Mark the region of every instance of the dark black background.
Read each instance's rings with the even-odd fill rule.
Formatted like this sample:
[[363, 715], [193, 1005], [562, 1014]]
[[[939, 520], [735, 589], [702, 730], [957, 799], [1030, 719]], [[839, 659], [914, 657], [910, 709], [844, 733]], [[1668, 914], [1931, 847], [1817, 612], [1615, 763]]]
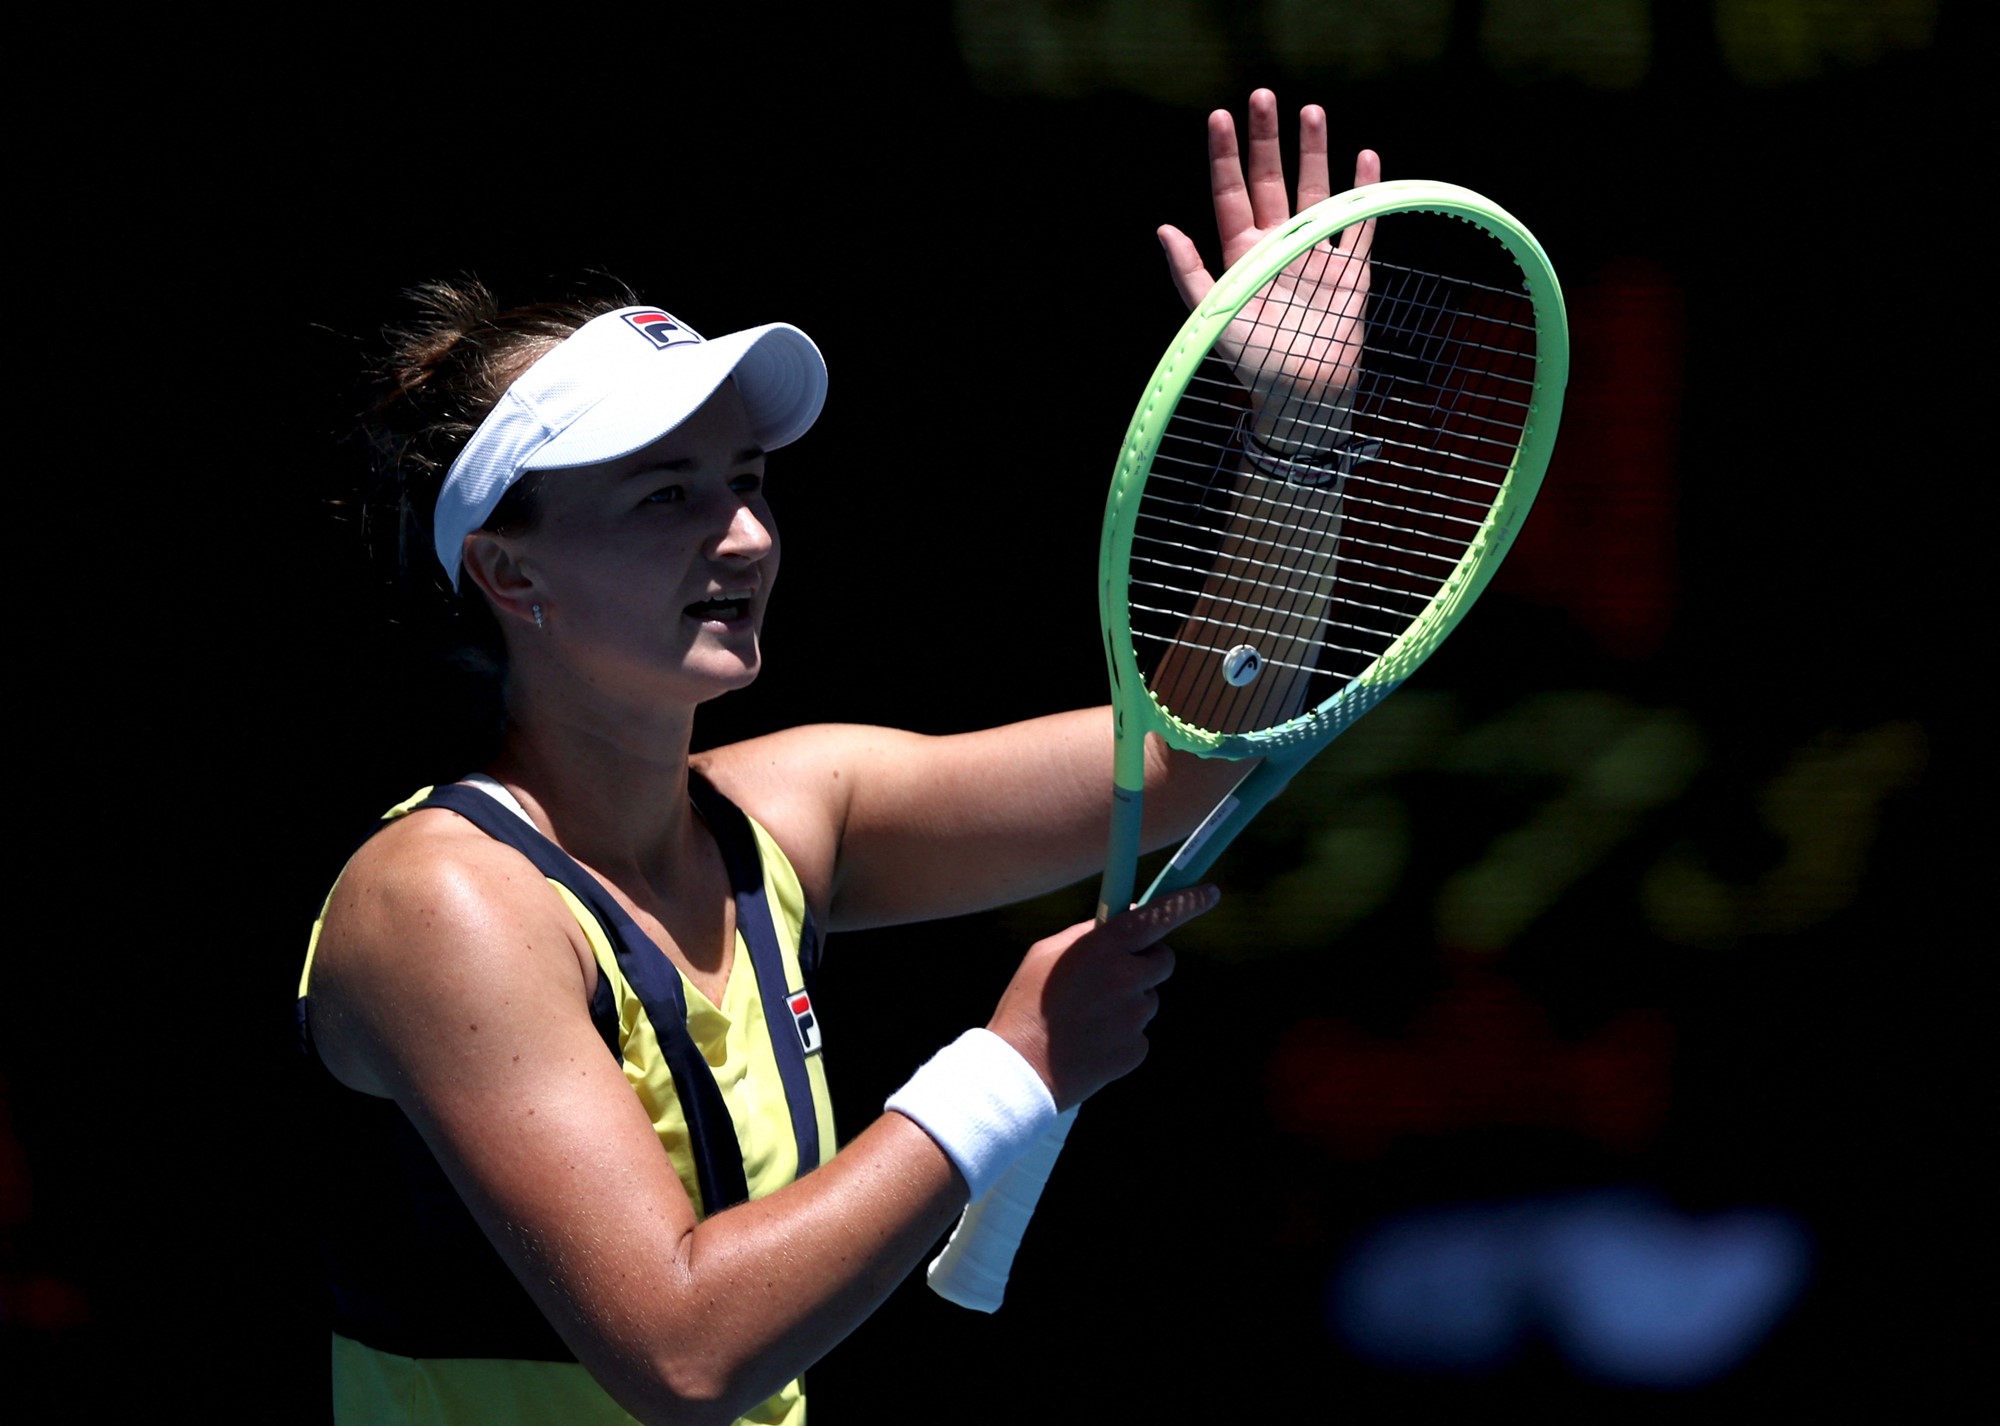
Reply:
[[[178, 18], [109, 36], [71, 22], [26, 33], [18, 143], [13, 567], [19, 919], [0, 1066], [28, 1196], [3, 1226], [5, 1397], [80, 1420], [186, 1403], [211, 1419], [314, 1420], [324, 1411], [325, 1350], [293, 1108], [290, 1002], [312, 908], [360, 825], [415, 786], [454, 773], [446, 696], [372, 616], [339, 512], [359, 366], [409, 283], [469, 271], [520, 301], [609, 272], [711, 333], [782, 318], [814, 334], [833, 374], [824, 421], [772, 468], [788, 542], [765, 679], [704, 717], [704, 743], [820, 718], [944, 730], [1091, 702], [1101, 687], [1091, 581], [1104, 477], [1139, 383], [1180, 317], [1151, 229], [1172, 220], [1209, 244], [1201, 114], [1262, 84], [1327, 105], [1335, 147], [1376, 146], [1392, 175], [1439, 177], [1493, 194], [1534, 227], [1574, 294], [1636, 259], [1684, 301], [1672, 621], [1643, 659], [1607, 653], [1509, 573], [1423, 680], [1479, 717], [1551, 687], [1680, 711], [1707, 739], [1701, 776], [1510, 951], [1502, 969], [1577, 1035], [1624, 1008], [1658, 1010], [1678, 1029], [1669, 1127], [1635, 1152], [1501, 1129], [1411, 1141], [1358, 1163], [1274, 1132], [1260, 1084], [1287, 1002], [1334, 1002], [1391, 1038], [1456, 971], [1429, 934], [1426, 893], [1509, 824], [1493, 807], [1344, 946], [1260, 963], [1188, 955], [1144, 1075], [1094, 1103], [999, 1317], [960, 1315], [912, 1284], [812, 1374], [816, 1421], [1045, 1418], [1340, 1413], [1350, 1419], [1747, 1419], [1783, 1407], [1827, 1419], [1922, 1419], [1963, 1407], [1991, 1248], [1965, 1155], [1992, 1122], [1971, 986], [1983, 921], [1958, 918], [1984, 860], [1969, 675], [1987, 644], [1968, 573], [1991, 505], [1971, 392], [1988, 367], [1990, 294], [1970, 236], [1973, 7], [1945, 6], [1928, 45], [1753, 86], [1725, 72], [1703, 8], [1661, 6], [1646, 80], [1621, 89], [1501, 73], [1481, 58], [1472, 3], [1442, 53], [1358, 81], [1283, 59], [1251, 8], [1207, 16], [1215, 92], [1182, 102], [1101, 76], [1069, 93], [993, 92], [950, 20], [777, 15], [468, 34], [302, 20], [282, 34]], [[1643, 1394], [1587, 1384], [1537, 1351], [1498, 1375], [1448, 1382], [1373, 1369], [1328, 1343], [1320, 1284], [1351, 1235], [1396, 1209], [1615, 1182], [1655, 1184], [1687, 1211], [1774, 1204], [1811, 1232], [1817, 1270], [1801, 1304], [1744, 1369], [1701, 1392]], [[1879, 803], [1842, 907], [1798, 935], [1745, 934], [1698, 953], [1661, 941], [1636, 909], [1646, 861], [1691, 836], [1745, 884], [1779, 859], [1755, 798], [1802, 746], [1913, 727], [1923, 768]], [[988, 1013], [1025, 924], [983, 919], [836, 941], [823, 1005], [844, 1129], [852, 1133], [929, 1048]], [[1399, 783], [1419, 829], [1443, 827], [1461, 782]], [[56, 1281], [73, 1307], [40, 1324], [18, 1306], [24, 1283]], [[1558, 458], [1545, 502], [1600, 477]], [[1044, 928], [1086, 912], [1082, 890]]]

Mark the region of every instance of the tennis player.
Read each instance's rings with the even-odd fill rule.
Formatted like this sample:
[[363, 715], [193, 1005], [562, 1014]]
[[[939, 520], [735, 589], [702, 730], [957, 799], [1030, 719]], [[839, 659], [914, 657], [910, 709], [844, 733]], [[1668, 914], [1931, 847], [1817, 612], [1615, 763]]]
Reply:
[[[1172, 956], [1161, 939], [1215, 902], [1212, 888], [1194, 888], [1100, 926], [1074, 925], [1029, 948], [988, 1022], [949, 1041], [836, 1153], [811, 981], [823, 932], [959, 915], [1077, 881], [1103, 856], [1111, 735], [1101, 709], [941, 739], [870, 727], [811, 726], [691, 756], [695, 709], [754, 680], [781, 552], [763, 486], [767, 463], [814, 424], [827, 387], [819, 352], [798, 329], [776, 324], [705, 340], [669, 310], [626, 301], [502, 310], [475, 284], [431, 286], [391, 359], [376, 422], [380, 448], [426, 532], [439, 583], [504, 670], [505, 734], [488, 768], [395, 808], [342, 871], [316, 927], [300, 989], [301, 1020], [323, 1080], [315, 1133], [328, 1148], [335, 1414], [343, 1422], [799, 1422], [802, 1372], [876, 1308], [975, 1197], [1064, 1110], [1137, 1066]], [[1231, 124], [1212, 120], [1209, 140], [1226, 258], [1286, 214], [1274, 99], [1253, 95], [1247, 184]], [[1147, 779], [1153, 843], [1182, 837], [1242, 770], [1155, 751]], [[1310, 107], [1301, 118], [1302, 202], [1327, 188], [1324, 115]], [[1178, 286], [1194, 296], [1207, 278], [1191, 242], [1162, 230]]]

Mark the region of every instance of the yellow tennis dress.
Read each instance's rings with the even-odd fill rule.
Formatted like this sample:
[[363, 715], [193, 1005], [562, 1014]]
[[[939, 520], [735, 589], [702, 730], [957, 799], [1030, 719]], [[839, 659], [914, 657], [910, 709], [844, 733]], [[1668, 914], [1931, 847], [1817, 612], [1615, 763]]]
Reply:
[[[795, 871], [769, 834], [698, 778], [691, 792], [720, 845], [737, 893], [738, 950], [720, 1007], [709, 1002], [627, 918], [595, 880], [535, 832], [496, 784], [428, 789], [386, 814], [384, 824], [421, 806], [447, 806], [531, 856], [572, 911], [595, 953], [600, 977], [591, 1013], [697, 1210], [772, 1193], [832, 1154], [835, 1132], [807, 979], [819, 942]], [[420, 1426], [508, 1426], [533, 1422], [581, 1426], [632, 1421], [569, 1352], [483, 1236], [407, 1118], [393, 1103], [341, 1087], [313, 1057], [327, 1209], [323, 1215], [333, 1307], [333, 1386], [337, 1422]], [[805, 1414], [802, 1379], [796, 1379], [741, 1419], [798, 1426]], [[310, 1054], [308, 986], [321, 925], [316, 922], [299, 988], [299, 1022]]]

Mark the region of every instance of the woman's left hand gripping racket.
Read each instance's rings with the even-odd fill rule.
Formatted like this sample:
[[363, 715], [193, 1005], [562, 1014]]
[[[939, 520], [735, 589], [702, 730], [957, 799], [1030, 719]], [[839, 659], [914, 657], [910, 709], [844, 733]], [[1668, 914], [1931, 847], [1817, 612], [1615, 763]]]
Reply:
[[[1257, 761], [1179, 850], [1140, 900], [1190, 884], [1313, 755], [1393, 691], [1452, 630], [1493, 575], [1539, 485], [1555, 439], [1568, 368], [1567, 328], [1560, 288], [1539, 243], [1506, 213], [1477, 194], [1442, 183], [1396, 180], [1330, 197], [1277, 226], [1231, 266], [1191, 313], [1142, 395], [1115, 472], [1102, 534], [1100, 599], [1116, 721], [1113, 822], [1099, 920], [1131, 903], [1139, 850], [1146, 733], [1198, 755]], [[980, 1311], [998, 1308], [1018, 1244], [1074, 1113], [971, 1207], [928, 1275], [939, 1294]]]

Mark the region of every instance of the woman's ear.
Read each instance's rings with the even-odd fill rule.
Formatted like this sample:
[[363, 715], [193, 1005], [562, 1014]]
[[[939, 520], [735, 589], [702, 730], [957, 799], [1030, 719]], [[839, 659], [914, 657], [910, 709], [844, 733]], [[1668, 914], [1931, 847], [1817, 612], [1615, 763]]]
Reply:
[[514, 617], [529, 623], [537, 623], [537, 611], [546, 598], [534, 573], [526, 567], [514, 542], [508, 536], [485, 530], [477, 530], [466, 535], [462, 553], [463, 579], [469, 579], [484, 593], [497, 615]]

